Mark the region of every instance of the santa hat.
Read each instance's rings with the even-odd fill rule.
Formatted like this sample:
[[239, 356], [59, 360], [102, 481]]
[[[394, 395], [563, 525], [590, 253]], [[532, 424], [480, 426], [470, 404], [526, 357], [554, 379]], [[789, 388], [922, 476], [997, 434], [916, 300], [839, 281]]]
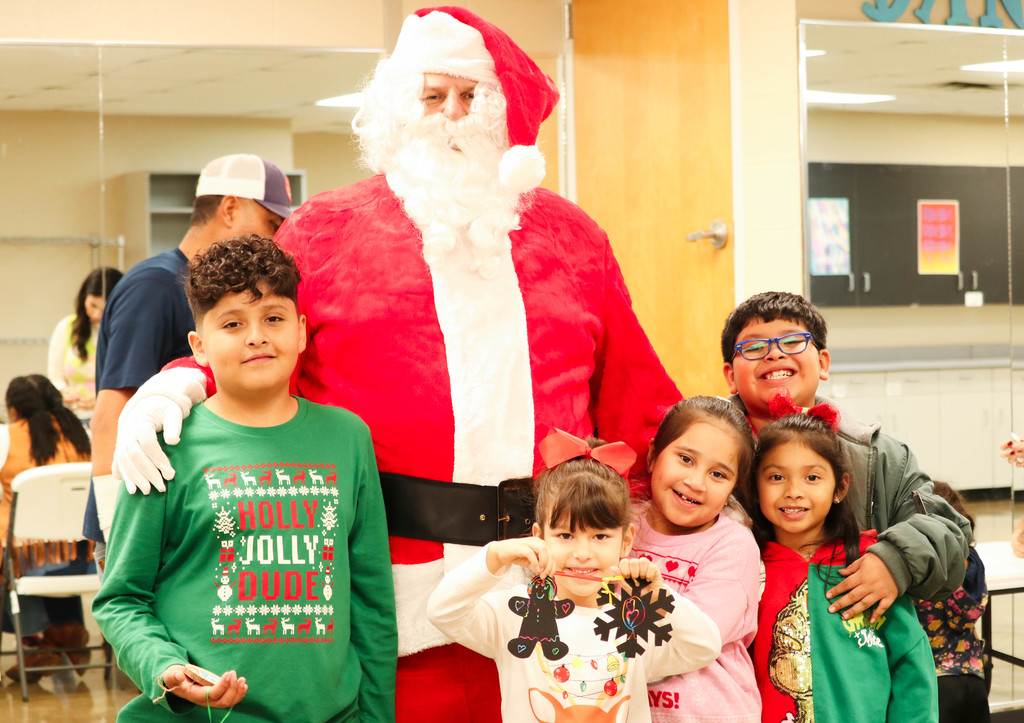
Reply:
[[543, 158], [535, 145], [540, 125], [551, 113], [560, 96], [555, 84], [504, 31], [462, 7], [444, 6], [419, 10], [405, 19], [391, 59], [393, 65], [409, 72], [445, 74], [477, 81], [498, 81], [506, 100], [506, 123], [510, 149], [503, 158], [500, 169], [502, 183], [508, 187], [527, 186], [523, 190], [536, 186], [544, 176]]

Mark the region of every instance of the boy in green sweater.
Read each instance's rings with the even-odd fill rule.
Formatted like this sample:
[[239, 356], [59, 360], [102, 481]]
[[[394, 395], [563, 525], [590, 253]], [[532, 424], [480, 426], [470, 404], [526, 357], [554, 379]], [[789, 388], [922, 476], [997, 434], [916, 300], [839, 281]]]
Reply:
[[182, 480], [163, 495], [130, 495], [121, 489], [111, 534], [103, 585], [94, 602], [94, 613], [122, 668], [143, 692], [119, 712], [118, 721], [166, 718], [208, 720], [207, 707], [232, 708], [233, 720], [346, 721], [394, 721], [394, 688], [397, 641], [394, 599], [385, 515], [370, 434], [364, 422], [345, 410], [313, 404], [289, 395], [289, 379], [306, 342], [305, 319], [296, 312], [299, 273], [292, 259], [268, 239], [251, 236], [215, 244], [190, 262], [186, 290], [197, 328], [189, 338], [197, 363], [211, 368], [217, 391], [183, 423], [180, 445], [164, 446]]

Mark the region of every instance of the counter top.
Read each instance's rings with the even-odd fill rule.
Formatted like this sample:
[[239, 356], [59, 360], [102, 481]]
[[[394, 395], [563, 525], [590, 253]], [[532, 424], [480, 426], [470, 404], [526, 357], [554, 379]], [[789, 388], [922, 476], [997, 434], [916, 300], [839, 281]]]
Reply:
[[830, 371], [835, 373], [876, 372], [922, 370], [970, 369], [977, 368], [1024, 369], [1024, 347], [1010, 347], [1003, 345], [975, 345], [969, 346], [905, 347], [885, 348], [831, 349], [832, 360]]

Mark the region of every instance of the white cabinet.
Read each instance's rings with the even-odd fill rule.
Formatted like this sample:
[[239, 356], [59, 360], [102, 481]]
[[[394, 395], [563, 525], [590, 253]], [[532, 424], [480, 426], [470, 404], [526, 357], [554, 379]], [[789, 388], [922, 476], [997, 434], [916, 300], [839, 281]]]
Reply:
[[992, 488], [993, 476], [996, 453], [993, 441], [994, 431], [992, 369], [961, 369], [940, 371], [940, 444], [939, 466], [930, 473], [936, 479], [948, 482], [959, 489]]
[[886, 400], [885, 395], [885, 372], [866, 372], [860, 373], [832, 374], [831, 378], [819, 386], [819, 393], [835, 400], [841, 410], [866, 423], [877, 423], [885, 425]]
[[975, 489], [1010, 486], [1013, 472], [998, 456], [997, 445], [1008, 437], [1011, 430], [1011, 410], [1019, 434], [1024, 434], [1024, 372], [1010, 373], [1006, 368], [983, 368], [837, 373], [821, 385], [821, 393], [834, 399], [841, 408], [862, 421], [881, 423], [883, 432], [906, 443], [915, 455], [922, 470], [934, 479], [948, 482], [958, 489]]
[[883, 429], [886, 433], [906, 443], [917, 458], [922, 468], [930, 471], [940, 458], [940, 421], [939, 372], [934, 370], [886, 372], [886, 419]]

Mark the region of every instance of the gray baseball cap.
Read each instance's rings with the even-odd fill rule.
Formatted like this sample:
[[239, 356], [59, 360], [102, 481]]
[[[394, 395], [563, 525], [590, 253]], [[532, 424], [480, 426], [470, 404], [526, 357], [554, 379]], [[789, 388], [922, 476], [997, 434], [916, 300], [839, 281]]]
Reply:
[[233, 154], [216, 158], [204, 167], [197, 183], [196, 196], [211, 195], [233, 196], [251, 199], [284, 219], [292, 212], [291, 204], [292, 196], [288, 178], [278, 166], [258, 156], [251, 154]]

